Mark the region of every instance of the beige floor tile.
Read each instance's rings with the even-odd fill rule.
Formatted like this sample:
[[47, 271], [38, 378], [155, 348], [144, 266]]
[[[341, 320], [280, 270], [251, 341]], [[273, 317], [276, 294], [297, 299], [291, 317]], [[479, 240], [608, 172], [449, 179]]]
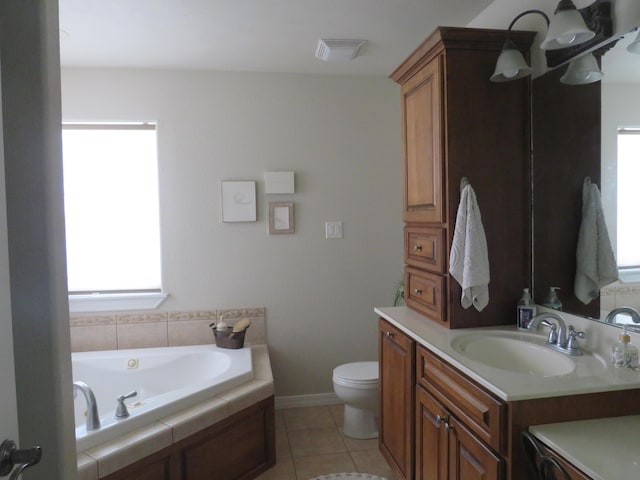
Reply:
[[275, 431], [276, 447], [276, 458], [291, 458], [291, 451], [289, 443], [289, 439], [287, 433], [285, 429], [276, 427]]
[[337, 426], [342, 427], [344, 422], [344, 404], [335, 404], [328, 407], [331, 414]]
[[350, 452], [353, 461], [358, 472], [366, 473], [383, 477], [389, 480], [395, 480], [396, 478], [388, 464], [380, 452], [376, 449], [369, 449], [371, 450], [356, 451]]
[[340, 433], [348, 451], [378, 450], [379, 438], [367, 439], [356, 439], [345, 436], [341, 428]]
[[269, 470], [258, 476], [256, 480], [297, 480], [294, 466], [292, 458], [286, 458], [282, 459], [278, 458], [276, 465]]
[[284, 420], [288, 431], [317, 428], [324, 428], [331, 427], [335, 429], [336, 425], [330, 412], [328, 406], [315, 406], [313, 407], [307, 407], [293, 408], [284, 410]]
[[278, 428], [286, 428], [286, 426], [284, 420], [284, 410], [275, 410], [275, 416], [274, 414], [275, 420], [275, 427]]
[[332, 473], [348, 472], [352, 472], [356, 471], [354, 463], [348, 453], [339, 453], [335, 454], [320, 455], [298, 458], [294, 458], [294, 463], [298, 480], [308, 480], [320, 475], [324, 475]]
[[336, 428], [317, 428], [319, 429], [296, 430], [289, 432], [289, 442], [291, 449], [292, 456], [295, 458], [306, 456], [319, 455], [333, 453], [347, 452], [345, 445], [339, 433]]

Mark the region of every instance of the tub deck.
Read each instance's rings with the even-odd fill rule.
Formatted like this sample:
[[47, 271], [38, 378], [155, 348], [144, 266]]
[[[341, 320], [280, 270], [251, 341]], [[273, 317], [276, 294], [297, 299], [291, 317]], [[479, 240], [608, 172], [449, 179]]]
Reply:
[[185, 440], [210, 427], [274, 395], [273, 379], [267, 345], [253, 345], [252, 350], [254, 379], [212, 397], [193, 406], [167, 416], [121, 436], [77, 453], [78, 476], [79, 480], [97, 480], [113, 474], [119, 470]]

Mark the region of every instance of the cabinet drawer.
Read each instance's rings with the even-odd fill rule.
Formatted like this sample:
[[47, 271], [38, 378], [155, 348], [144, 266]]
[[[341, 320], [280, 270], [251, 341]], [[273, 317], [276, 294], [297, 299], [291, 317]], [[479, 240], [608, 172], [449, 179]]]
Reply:
[[425, 269], [432, 272], [444, 274], [444, 268], [445, 264], [444, 259], [445, 255], [444, 250], [444, 246], [445, 230], [441, 228], [419, 227], [409, 226], [405, 228], [405, 263], [412, 266]]
[[482, 440], [499, 452], [505, 453], [503, 431], [506, 420], [506, 406], [449, 365], [432, 354], [425, 348], [419, 345], [417, 353], [416, 381], [436, 398]]
[[405, 267], [405, 299], [406, 303], [409, 307], [422, 313], [434, 320], [442, 322], [446, 322], [445, 300], [445, 288], [444, 277], [434, 274], [409, 267]]

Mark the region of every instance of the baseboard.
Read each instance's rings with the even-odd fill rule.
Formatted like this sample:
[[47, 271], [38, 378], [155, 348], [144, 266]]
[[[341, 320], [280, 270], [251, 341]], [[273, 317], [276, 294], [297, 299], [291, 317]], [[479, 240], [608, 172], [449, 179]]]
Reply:
[[275, 396], [275, 408], [280, 409], [301, 407], [318, 406], [329, 405], [342, 403], [334, 393], [325, 393], [321, 394], [310, 394], [306, 395], [284, 396]]

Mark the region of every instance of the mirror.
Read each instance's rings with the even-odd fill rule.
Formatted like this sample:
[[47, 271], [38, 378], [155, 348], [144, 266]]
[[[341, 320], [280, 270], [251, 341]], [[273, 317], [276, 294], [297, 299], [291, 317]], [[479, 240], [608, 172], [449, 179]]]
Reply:
[[[559, 295], [565, 312], [595, 319], [604, 319], [609, 311], [620, 306], [640, 307], [640, 284], [614, 284], [603, 289], [600, 297], [585, 305], [575, 297], [573, 288], [576, 269], [576, 248], [581, 220], [583, 181], [587, 177], [601, 189], [603, 209], [612, 246], [616, 251], [617, 239], [617, 145], [618, 127], [640, 127], [640, 90], [630, 82], [640, 83], [640, 56], [628, 52], [625, 47], [637, 36], [636, 32], [631, 32], [619, 41], [615, 41], [599, 51], [604, 53], [601, 59], [604, 80], [593, 84], [572, 86], [559, 82], [567, 67], [561, 67], [533, 80], [532, 85], [533, 199], [533, 275], [534, 297], [536, 303], [543, 304], [550, 287], [560, 287]], [[636, 185], [640, 189], [640, 177]]]

